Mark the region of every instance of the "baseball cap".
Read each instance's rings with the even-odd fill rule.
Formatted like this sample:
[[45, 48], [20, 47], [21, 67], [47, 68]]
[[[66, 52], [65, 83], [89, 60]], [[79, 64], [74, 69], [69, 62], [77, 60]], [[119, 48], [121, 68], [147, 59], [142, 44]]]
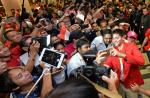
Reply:
[[137, 34], [133, 31], [129, 31], [127, 34], [128, 37], [132, 37], [136, 39], [137, 39]]

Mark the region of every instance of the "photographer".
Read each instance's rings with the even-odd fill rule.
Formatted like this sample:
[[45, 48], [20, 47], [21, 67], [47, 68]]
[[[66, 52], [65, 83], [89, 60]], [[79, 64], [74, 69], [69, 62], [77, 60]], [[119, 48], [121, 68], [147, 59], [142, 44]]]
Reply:
[[[78, 79], [72, 78], [68, 80], [59, 85], [54, 89], [50, 92], [46, 98], [107, 98], [105, 97], [99, 96], [102, 94], [100, 93], [99, 93], [95, 87], [89, 82], [84, 79]], [[115, 85], [116, 81], [118, 80], [117, 75], [117, 74], [112, 71], [111, 70], [110, 78], [109, 78], [106, 76], [104, 76], [102, 77], [104, 81], [108, 83], [109, 87], [110, 94], [111, 93], [116, 93], [116, 94], [118, 93]]]
[[82, 54], [83, 54], [90, 50], [90, 44], [88, 40], [84, 38], [83, 39], [79, 39], [76, 43], [76, 51], [77, 51], [71, 58], [67, 66], [67, 72], [68, 76], [70, 76], [73, 70], [74, 70], [82, 66], [85, 66], [86, 64], [84, 60], [83, 59]]

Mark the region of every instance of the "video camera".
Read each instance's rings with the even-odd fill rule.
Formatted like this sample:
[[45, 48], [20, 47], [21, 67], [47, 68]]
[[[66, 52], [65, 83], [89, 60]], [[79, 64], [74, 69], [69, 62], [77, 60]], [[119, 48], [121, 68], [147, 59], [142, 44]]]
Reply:
[[78, 78], [80, 78], [80, 74], [84, 75], [86, 77], [92, 81], [105, 88], [108, 88], [108, 84], [104, 81], [102, 80], [102, 76], [104, 75], [108, 77], [109, 77], [111, 68], [103, 66], [98, 65], [96, 61], [94, 61], [96, 57], [96, 52], [94, 51], [89, 51], [83, 55], [83, 59], [84, 59], [87, 65], [85, 66], [80, 67], [77, 69], [76, 70], [73, 74]]

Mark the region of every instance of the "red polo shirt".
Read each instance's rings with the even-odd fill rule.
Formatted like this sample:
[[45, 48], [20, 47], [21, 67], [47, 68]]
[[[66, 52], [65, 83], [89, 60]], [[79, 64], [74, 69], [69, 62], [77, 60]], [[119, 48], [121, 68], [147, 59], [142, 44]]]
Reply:
[[[142, 85], [144, 82], [141, 75], [139, 68], [139, 66], [144, 66], [144, 58], [142, 54], [139, 50], [137, 46], [133, 44], [129, 43], [124, 43], [123, 48], [120, 52], [125, 53], [126, 55], [126, 57], [122, 59], [122, 61], [124, 68], [123, 67], [124, 71], [123, 69], [124, 82], [123, 80], [122, 82], [126, 88], [130, 88], [130, 85], [134, 83], [137, 83], [138, 85]], [[119, 57], [115, 56], [109, 56], [106, 60], [105, 64], [109, 66], [116, 72], [117, 72], [118, 77], [120, 80], [120, 75], [121, 71]], [[116, 49], [118, 50], [117, 47]]]
[[5, 46], [8, 47], [11, 53], [11, 58], [8, 62], [7, 60], [8, 67], [15, 67], [20, 66], [20, 58], [19, 58], [21, 54], [21, 47], [18, 45], [14, 46], [16, 47], [10, 48], [11, 42], [7, 41], [6, 40]]

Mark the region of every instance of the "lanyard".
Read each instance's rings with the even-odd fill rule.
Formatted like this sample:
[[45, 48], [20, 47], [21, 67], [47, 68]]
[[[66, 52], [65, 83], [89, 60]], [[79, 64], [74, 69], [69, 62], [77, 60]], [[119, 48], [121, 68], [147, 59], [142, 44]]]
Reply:
[[119, 58], [120, 66], [120, 80], [123, 81], [124, 81], [124, 73], [123, 75], [124, 71], [124, 67], [123, 63], [122, 58]]

